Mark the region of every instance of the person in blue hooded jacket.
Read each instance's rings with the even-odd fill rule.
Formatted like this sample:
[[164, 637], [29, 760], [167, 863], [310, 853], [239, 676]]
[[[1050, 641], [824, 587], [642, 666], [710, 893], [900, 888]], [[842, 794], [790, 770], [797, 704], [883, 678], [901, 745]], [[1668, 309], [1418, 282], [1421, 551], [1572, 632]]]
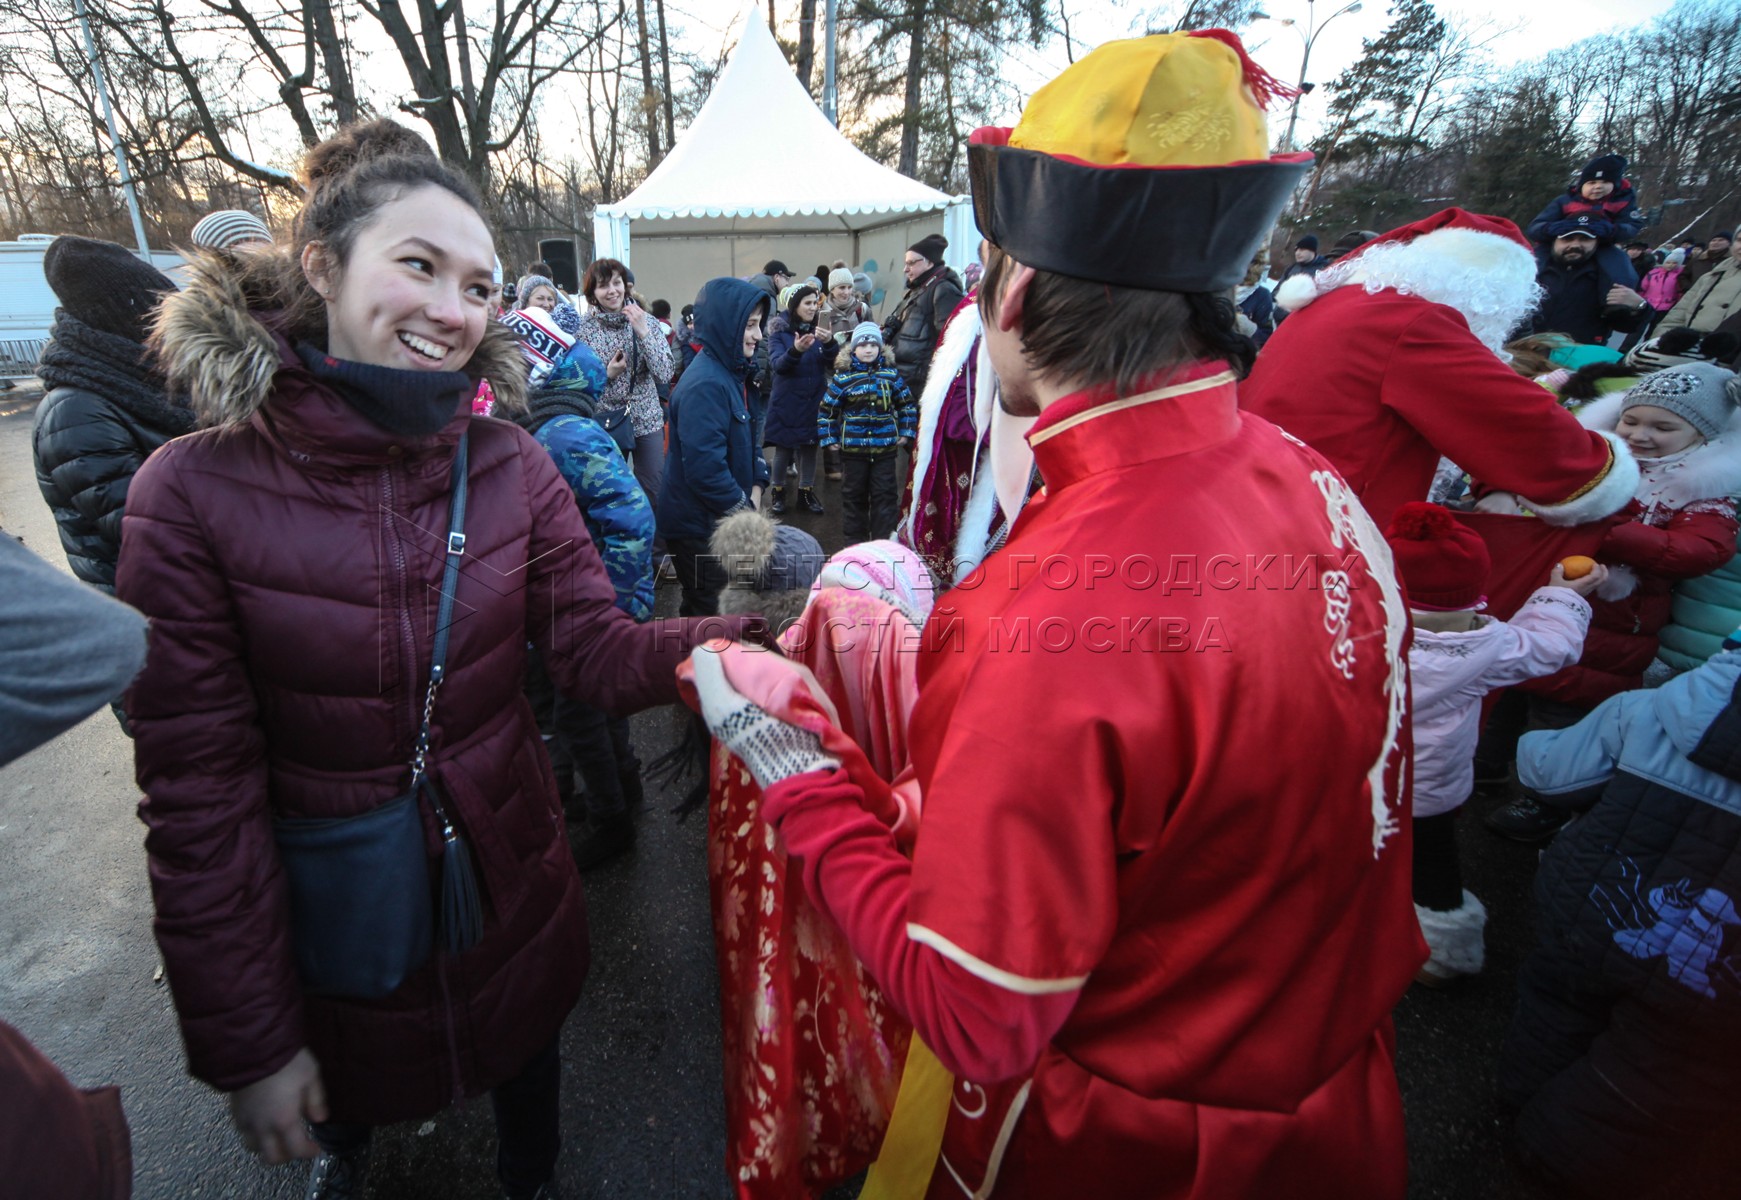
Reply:
[[704, 285], [694, 305], [696, 342], [702, 347], [672, 394], [669, 416], [666, 468], [657, 511], [658, 532], [666, 541], [682, 590], [682, 615], [714, 615], [727, 578], [724, 567], [709, 555], [709, 539], [719, 518], [742, 508], [756, 508], [769, 478], [768, 466], [753, 438], [748, 379], [771, 304], [765, 292], [745, 281], [717, 277]]
[[1741, 635], [1738, 630], [1706, 664], [1655, 689], [1612, 696], [1572, 728], [1525, 734], [1517, 756], [1519, 779], [1547, 803], [1588, 811], [1565, 828], [1543, 857], [1535, 886], [1537, 945], [1519, 972], [1519, 1002], [1501, 1054], [1501, 1097], [1518, 1112], [1515, 1135], [1521, 1159], [1555, 1184], [1555, 1195], [1614, 1197], [1716, 1195], [1713, 1159], [1741, 1120], [1741, 699]]

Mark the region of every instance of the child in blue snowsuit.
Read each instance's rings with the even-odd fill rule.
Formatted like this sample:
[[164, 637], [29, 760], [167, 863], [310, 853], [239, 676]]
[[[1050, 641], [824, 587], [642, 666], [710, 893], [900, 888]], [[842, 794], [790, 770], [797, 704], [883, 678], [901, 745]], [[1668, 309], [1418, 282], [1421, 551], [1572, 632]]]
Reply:
[[1519, 1005], [1502, 1049], [1501, 1097], [1518, 1111], [1515, 1140], [1523, 1160], [1555, 1183], [1554, 1195], [1609, 1197], [1733, 1195], [1714, 1183], [1710, 1156], [1741, 1120], [1741, 694], [1740, 630], [1705, 665], [1652, 690], [1631, 691], [1609, 699], [1572, 728], [1526, 734], [1518, 745], [1518, 777], [1546, 803], [1588, 809], [1545, 851], [1535, 885], [1537, 946], [1521, 968]]
[[1595, 261], [1598, 272], [1598, 295], [1605, 297], [1611, 287], [1617, 284], [1636, 289], [1639, 285], [1639, 273], [1622, 248], [1644, 228], [1645, 219], [1636, 202], [1636, 193], [1630, 180], [1626, 178], [1627, 160], [1620, 155], [1610, 154], [1595, 157], [1584, 167], [1575, 183], [1551, 201], [1530, 223], [1525, 233], [1534, 243], [1550, 245], [1555, 239], [1575, 231], [1588, 232], [1597, 242]]
[[[604, 364], [585, 342], [576, 342], [529, 396], [527, 412], [513, 416], [549, 454], [572, 491], [616, 593], [616, 605], [640, 622], [651, 618], [655, 591], [653, 552], [655, 521], [652, 507], [618, 445], [593, 415], [607, 378]], [[527, 691], [538, 717], [566, 807], [570, 807], [576, 771], [584, 785], [584, 824], [570, 843], [578, 866], [586, 870], [628, 849], [634, 842], [633, 810], [642, 802], [641, 767], [631, 745], [628, 722], [559, 693], [549, 684], [534, 654], [529, 657]]]
[[874, 322], [861, 322], [841, 351], [818, 413], [819, 446], [840, 446], [842, 455], [844, 534], [850, 542], [889, 538], [900, 516], [896, 450], [911, 447], [917, 434], [918, 408], [916, 400], [885, 354], [881, 331]]

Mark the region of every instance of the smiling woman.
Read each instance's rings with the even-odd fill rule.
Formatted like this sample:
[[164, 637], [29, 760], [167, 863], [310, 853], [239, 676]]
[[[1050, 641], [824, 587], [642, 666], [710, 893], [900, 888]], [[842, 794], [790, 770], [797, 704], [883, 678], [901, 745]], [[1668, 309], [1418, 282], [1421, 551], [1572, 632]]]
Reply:
[[[557, 688], [613, 714], [676, 700], [674, 669], [698, 639], [741, 631], [744, 621], [637, 623], [622, 610], [570, 492], [547, 453], [515, 424], [471, 417], [471, 400], [486, 376], [502, 408], [522, 407], [526, 372], [514, 336], [487, 316], [495, 254], [476, 190], [406, 131], [384, 120], [352, 130], [309, 153], [309, 194], [287, 247], [194, 260], [190, 286], [165, 301], [152, 340], [173, 392], [189, 394], [205, 429], [173, 441], [141, 467], [129, 491], [116, 593], [152, 618], [149, 663], [130, 694], [158, 935], [193, 1074], [226, 1093], [242, 1140], [266, 1162], [318, 1155], [307, 1196], [328, 1200], [360, 1194], [372, 1125], [431, 1116], [460, 1097], [492, 1092], [500, 1137], [498, 1172], [510, 1198], [549, 1195], [558, 1151], [558, 1034], [587, 972], [585, 911], [539, 732], [521, 688], [529, 641]], [[336, 830], [367, 851], [360, 863], [308, 873], [310, 828]], [[380, 828], [402, 831], [397, 859], [375, 853]], [[310, 894], [343, 905], [327, 922], [310, 919]], [[378, 923], [395, 906], [410, 916], [401, 927]]]

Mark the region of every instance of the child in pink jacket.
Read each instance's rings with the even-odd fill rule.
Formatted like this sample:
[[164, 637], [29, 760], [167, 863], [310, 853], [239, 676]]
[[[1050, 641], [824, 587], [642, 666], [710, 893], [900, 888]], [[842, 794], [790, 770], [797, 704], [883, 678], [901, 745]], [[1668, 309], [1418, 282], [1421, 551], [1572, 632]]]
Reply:
[[1480, 613], [1491, 562], [1484, 540], [1444, 507], [1413, 501], [1399, 508], [1386, 533], [1411, 611], [1414, 633], [1409, 655], [1415, 747], [1413, 805], [1414, 903], [1430, 955], [1416, 981], [1438, 987], [1483, 969], [1485, 906], [1463, 886], [1455, 839], [1456, 815], [1473, 790], [1473, 764], [1482, 702], [1490, 691], [1557, 671], [1578, 660], [1592, 611], [1586, 598], [1607, 576], [1602, 566], [1575, 580], [1567, 580], [1560, 565], [1554, 566], [1549, 585], [1535, 591], [1509, 623]]

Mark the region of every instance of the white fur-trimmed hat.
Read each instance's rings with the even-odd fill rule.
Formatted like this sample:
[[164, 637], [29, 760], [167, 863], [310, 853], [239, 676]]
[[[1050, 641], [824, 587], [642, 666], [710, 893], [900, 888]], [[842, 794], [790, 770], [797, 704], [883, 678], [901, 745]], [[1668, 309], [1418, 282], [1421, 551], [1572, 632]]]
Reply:
[[1479, 271], [1527, 272], [1534, 278], [1534, 251], [1516, 224], [1505, 218], [1450, 208], [1381, 235], [1361, 245], [1316, 275], [1300, 274], [1283, 281], [1275, 291], [1274, 302], [1291, 313], [1298, 311], [1326, 292], [1361, 279], [1358, 265], [1362, 256], [1376, 248], [1410, 243], [1442, 253], [1448, 262]]

